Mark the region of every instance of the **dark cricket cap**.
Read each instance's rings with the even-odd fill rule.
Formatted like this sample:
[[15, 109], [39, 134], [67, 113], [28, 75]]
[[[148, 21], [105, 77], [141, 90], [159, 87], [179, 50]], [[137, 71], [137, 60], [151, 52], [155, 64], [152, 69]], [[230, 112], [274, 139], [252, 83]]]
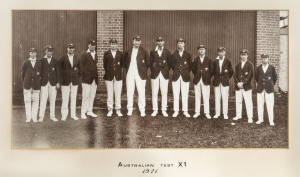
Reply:
[[87, 43], [90, 44], [96, 45], [97, 42], [95, 40], [91, 40]]
[[179, 38], [177, 41], [177, 43], [180, 42], [184, 42], [185, 44], [185, 40], [183, 38]]
[[240, 51], [240, 54], [249, 54], [249, 51], [246, 49], [244, 49]]
[[164, 41], [164, 38], [160, 36], [155, 40], [158, 41]]
[[33, 48], [31, 48], [30, 47], [29, 52], [37, 52], [37, 49]]
[[109, 43], [112, 44], [117, 44], [118, 43], [117, 39], [113, 39], [115, 38], [111, 39], [110, 39]]
[[46, 52], [46, 50], [50, 51], [54, 51], [54, 47], [53, 47], [50, 45], [46, 45], [44, 49], [45, 49]]
[[139, 35], [135, 35], [133, 38], [134, 41], [134, 39], [137, 40], [141, 40], [141, 37]]
[[269, 55], [265, 54], [263, 54], [262, 53], [261, 58], [269, 58]]
[[224, 47], [220, 47], [216, 50], [219, 52], [224, 51], [226, 51], [226, 48]]
[[74, 47], [75, 49], [75, 44], [73, 43], [69, 43], [68, 42], [67, 47]]
[[205, 48], [206, 50], [206, 47], [205, 46], [201, 44], [202, 45], [199, 45], [197, 49], [199, 50], [201, 48]]

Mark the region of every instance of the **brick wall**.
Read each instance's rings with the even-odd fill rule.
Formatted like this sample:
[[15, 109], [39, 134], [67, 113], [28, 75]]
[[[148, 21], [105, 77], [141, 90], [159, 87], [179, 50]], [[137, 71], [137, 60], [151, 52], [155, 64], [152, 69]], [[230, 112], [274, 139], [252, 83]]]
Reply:
[[277, 93], [279, 86], [279, 82], [280, 60], [280, 29], [279, 24], [280, 16], [279, 11], [257, 11], [257, 33], [256, 54], [256, 66], [260, 65], [262, 63], [261, 54], [264, 53], [268, 54], [270, 56], [269, 61], [271, 65], [275, 66], [278, 78], [275, 86], [275, 90]]
[[104, 74], [103, 61], [103, 53], [109, 49], [109, 40], [112, 38], [118, 39], [119, 49], [121, 52], [123, 49], [123, 11], [97, 11], [97, 54], [99, 59], [98, 60], [98, 69], [99, 77], [98, 92], [106, 92], [106, 88], [105, 83], [103, 79]]

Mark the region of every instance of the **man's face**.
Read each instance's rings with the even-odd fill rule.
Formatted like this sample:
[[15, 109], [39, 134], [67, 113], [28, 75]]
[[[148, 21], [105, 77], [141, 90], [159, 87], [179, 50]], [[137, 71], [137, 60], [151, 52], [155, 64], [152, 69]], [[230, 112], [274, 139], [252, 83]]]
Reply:
[[68, 54], [74, 54], [75, 47], [74, 47], [71, 46], [67, 48]]
[[89, 44], [88, 47], [89, 50], [93, 52], [94, 50], [95, 52], [96, 44]]
[[219, 51], [218, 54], [218, 56], [223, 58], [225, 56], [226, 52], [224, 51]]
[[262, 57], [262, 61], [265, 65], [266, 64], [269, 62], [269, 57], [264, 57], [263, 59]]
[[111, 50], [116, 50], [118, 46], [117, 43], [111, 43], [110, 46]]
[[180, 41], [177, 43], [178, 49], [184, 49], [185, 45], [185, 42]]
[[248, 55], [247, 53], [243, 53], [241, 54], [240, 55], [242, 61], [247, 61]]
[[157, 46], [162, 47], [164, 47], [165, 41], [163, 40], [158, 40], [160, 41], [156, 41]]
[[133, 46], [135, 47], [139, 47], [141, 44], [141, 40], [134, 39], [133, 42]]
[[198, 52], [200, 55], [204, 55], [206, 51], [206, 49], [204, 48], [200, 48], [199, 47]]
[[34, 59], [35, 57], [36, 59], [37, 52], [33, 51], [31, 52], [29, 52], [30, 58]]
[[45, 51], [47, 58], [48, 58], [52, 57], [53, 53], [53, 50], [46, 49], [48, 50]]

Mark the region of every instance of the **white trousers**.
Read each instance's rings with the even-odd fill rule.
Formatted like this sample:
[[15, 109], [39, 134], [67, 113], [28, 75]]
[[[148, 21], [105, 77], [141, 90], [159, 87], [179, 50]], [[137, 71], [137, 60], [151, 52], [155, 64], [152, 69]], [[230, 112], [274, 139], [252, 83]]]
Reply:
[[215, 109], [216, 115], [220, 115], [221, 111], [220, 112], [221, 106], [221, 99], [222, 97], [223, 113], [225, 115], [229, 114], [228, 113], [228, 104], [229, 90], [229, 86], [223, 86], [220, 82], [219, 86], [215, 87], [214, 86], [215, 96]]
[[115, 108], [116, 110], [120, 110], [121, 108], [121, 100], [122, 84], [123, 80], [117, 81], [114, 76], [114, 79], [112, 81], [108, 81], [106, 80], [105, 82], [107, 90], [107, 106], [108, 110], [112, 110], [113, 109], [114, 101], [114, 95], [115, 97]]
[[50, 118], [55, 118], [55, 104], [57, 93], [57, 91], [56, 86], [52, 86], [49, 81], [48, 81], [47, 85], [43, 86], [41, 86], [40, 99], [40, 107], [39, 116], [40, 118], [44, 118], [44, 116], [46, 108], [48, 98], [49, 98], [50, 106]]
[[169, 80], [164, 78], [161, 72], [160, 73], [156, 79], [151, 79], [152, 95], [152, 103], [153, 109], [154, 111], [158, 111], [158, 96], [159, 88], [161, 91], [162, 98], [161, 101], [161, 109], [162, 111], [166, 111], [167, 109], [167, 100], [168, 88], [168, 84]]
[[173, 105], [174, 103], [173, 108], [175, 112], [178, 112], [179, 110], [179, 102], [180, 92], [181, 90], [182, 102], [182, 111], [188, 111], [188, 102], [189, 84], [190, 84], [189, 82], [185, 82], [183, 81], [181, 75], [178, 80], [174, 82], [174, 81], [172, 82], [173, 96], [174, 100]]
[[30, 89], [23, 89], [24, 95], [24, 99], [26, 115], [26, 120], [29, 121], [32, 119], [33, 121], [37, 121], [37, 117], [39, 105], [39, 100], [40, 90], [33, 90], [32, 88]]
[[82, 99], [81, 114], [85, 114], [87, 112], [93, 112], [93, 105], [96, 93], [97, 87], [97, 86], [94, 79], [92, 83], [93, 84], [90, 84], [82, 83]]
[[204, 106], [204, 112], [205, 114], [209, 114], [210, 113], [209, 106], [210, 90], [210, 85], [205, 85], [203, 82], [202, 77], [201, 79], [197, 85], [194, 85], [195, 95], [195, 111], [196, 113], [200, 113], [201, 103], [201, 93], [202, 91]]
[[265, 90], [261, 93], [257, 93], [257, 101], [258, 119], [259, 121], [263, 122], [264, 110], [264, 103], [266, 102], [267, 111], [268, 113], [269, 123], [274, 123], [273, 111], [274, 105], [274, 93], [269, 93], [269, 94], [265, 92]]
[[252, 119], [253, 117], [253, 109], [252, 94], [252, 90], [245, 91], [244, 89], [240, 89], [235, 91], [236, 99], [236, 116], [240, 118], [242, 118], [242, 107], [243, 99], [244, 97], [246, 107], [247, 115], [249, 119]]
[[134, 72], [130, 72], [130, 70], [127, 74], [126, 78], [127, 94], [127, 107], [128, 111], [132, 111], [133, 109], [133, 100], [135, 88], [135, 86], [137, 87], [138, 95], [138, 105], [139, 109], [141, 112], [145, 111], [145, 104], [146, 106], [145, 97], [145, 92], [146, 80], [142, 80], [137, 72], [135, 75]]
[[78, 85], [73, 85], [71, 82], [69, 86], [61, 86], [62, 96], [62, 105], [61, 110], [62, 118], [66, 118], [68, 114], [68, 109], [69, 99], [71, 96], [71, 106], [70, 104], [71, 117], [75, 117], [76, 115], [76, 99], [77, 95]]

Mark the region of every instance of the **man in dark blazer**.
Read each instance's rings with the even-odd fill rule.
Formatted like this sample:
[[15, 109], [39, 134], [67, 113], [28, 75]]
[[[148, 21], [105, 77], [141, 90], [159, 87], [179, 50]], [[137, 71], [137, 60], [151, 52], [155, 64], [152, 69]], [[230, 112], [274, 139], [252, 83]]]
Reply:
[[158, 112], [158, 93], [160, 88], [162, 97], [161, 102], [161, 107], [162, 113], [164, 117], [168, 117], [168, 115], [166, 111], [167, 109], [167, 99], [168, 89], [169, 75], [169, 71], [171, 67], [172, 62], [171, 59], [171, 54], [169, 50], [164, 47], [165, 41], [162, 37], [158, 37], [156, 40], [157, 45], [155, 49], [151, 50], [150, 55], [151, 84], [152, 90], [152, 100], [153, 112], [150, 116], [156, 116]]
[[234, 78], [235, 86], [236, 106], [236, 117], [232, 120], [237, 120], [242, 118], [242, 105], [243, 99], [244, 97], [247, 112], [248, 122], [249, 123], [253, 123], [253, 111], [252, 92], [252, 88], [251, 81], [253, 77], [253, 67], [252, 63], [248, 61], [248, 54], [249, 54], [248, 50], [244, 49], [240, 51], [240, 54], [241, 62], [238, 63], [235, 68]]
[[83, 119], [87, 119], [86, 114], [89, 116], [93, 117], [97, 117], [97, 115], [93, 113], [93, 105], [96, 93], [98, 82], [98, 78], [97, 65], [98, 59], [97, 55], [95, 51], [96, 47], [96, 41], [92, 40], [91, 39], [88, 43], [88, 48], [87, 52], [83, 54], [80, 58], [80, 70], [82, 78], [82, 97], [81, 118]]
[[257, 104], [258, 116], [258, 120], [255, 124], [261, 124], [264, 120], [263, 121], [264, 109], [264, 104], [266, 101], [266, 105], [268, 114], [269, 122], [271, 126], [274, 126], [274, 117], [273, 113], [274, 105], [274, 86], [277, 80], [277, 76], [275, 67], [269, 64], [269, 57], [266, 53], [261, 55], [262, 60], [262, 64], [257, 67], [255, 71], [255, 79], [257, 83]]
[[185, 40], [181, 38], [177, 40], [177, 44], [178, 50], [175, 51], [172, 55], [172, 66], [173, 72], [172, 85], [174, 101], [173, 102], [174, 106], [174, 110], [173, 117], [177, 117], [179, 112], [179, 101], [180, 93], [181, 91], [182, 101], [182, 110], [185, 116], [189, 118], [190, 116], [188, 112], [188, 98], [189, 90], [190, 78], [190, 74], [192, 62], [192, 57], [190, 53], [185, 50]]
[[30, 58], [23, 63], [22, 68], [22, 74], [21, 72], [23, 84], [24, 99], [26, 114], [26, 122], [30, 122], [32, 120], [33, 122], [37, 122], [37, 116], [39, 105], [39, 97], [41, 85], [41, 77], [42, 65], [40, 61], [36, 59], [37, 51], [34, 47], [29, 49], [29, 54]]
[[127, 115], [130, 116], [132, 115], [133, 105], [133, 98], [134, 94], [135, 86], [136, 85], [138, 92], [138, 104], [141, 115], [143, 118], [146, 114], [145, 113], [145, 108], [146, 104], [145, 99], [145, 89], [147, 76], [147, 72], [150, 64], [148, 51], [141, 47], [141, 39], [139, 35], [135, 35], [133, 39], [133, 47], [129, 48], [124, 54], [124, 66], [126, 70], [126, 75], [127, 97], [127, 102], [128, 100], [127, 107], [128, 111]]
[[198, 45], [198, 51], [199, 55], [198, 57], [194, 59], [194, 61], [192, 65], [192, 71], [194, 75], [193, 84], [194, 84], [195, 94], [195, 113], [193, 117], [196, 118], [200, 115], [201, 99], [201, 92], [202, 92], [204, 104], [204, 111], [206, 118], [211, 119], [209, 105], [210, 92], [211, 78], [213, 76], [214, 70], [214, 65], [211, 59], [209, 58], [205, 55], [206, 51], [206, 47], [204, 45], [200, 45], [199, 47]]
[[53, 56], [54, 49], [51, 45], [47, 45], [45, 48], [45, 54], [46, 54], [41, 60], [42, 65], [41, 78], [41, 84], [40, 103], [39, 122], [43, 122], [46, 107], [48, 98], [49, 96], [50, 108], [50, 119], [53, 121], [58, 121], [55, 117], [55, 104], [57, 93], [57, 89], [61, 88], [60, 87], [59, 80], [59, 66], [58, 62]]
[[123, 58], [123, 54], [122, 52], [118, 50], [118, 41], [115, 39], [111, 39], [110, 42], [110, 50], [106, 51], [104, 54], [103, 60], [103, 64], [105, 72], [104, 78], [107, 90], [107, 105], [108, 111], [107, 116], [111, 117], [113, 113], [114, 97], [115, 95], [115, 109], [118, 116], [123, 116], [121, 112], [121, 96], [123, 80], [122, 79], [122, 71], [124, 64]]
[[62, 105], [61, 109], [62, 119], [60, 120], [64, 121], [66, 120], [68, 113], [69, 96], [70, 98], [71, 96], [71, 104], [70, 108], [71, 114], [71, 118], [78, 121], [78, 117], [76, 115], [76, 102], [78, 86], [80, 74], [79, 67], [80, 69], [79, 59], [74, 53], [75, 49], [75, 45], [73, 43], [69, 43], [67, 46], [67, 54], [61, 57], [59, 61], [60, 71], [60, 80], [62, 95]]
[[218, 118], [220, 115], [220, 110], [221, 98], [222, 96], [223, 114], [224, 119], [228, 119], [228, 107], [229, 87], [229, 81], [233, 74], [234, 73], [231, 62], [226, 56], [225, 58], [226, 52], [226, 51], [225, 47], [220, 47], [216, 50], [218, 51], [218, 56], [214, 62], [214, 68], [215, 68], [214, 72], [214, 76], [213, 83], [215, 95], [215, 110], [216, 114], [215, 114], [214, 118]]

